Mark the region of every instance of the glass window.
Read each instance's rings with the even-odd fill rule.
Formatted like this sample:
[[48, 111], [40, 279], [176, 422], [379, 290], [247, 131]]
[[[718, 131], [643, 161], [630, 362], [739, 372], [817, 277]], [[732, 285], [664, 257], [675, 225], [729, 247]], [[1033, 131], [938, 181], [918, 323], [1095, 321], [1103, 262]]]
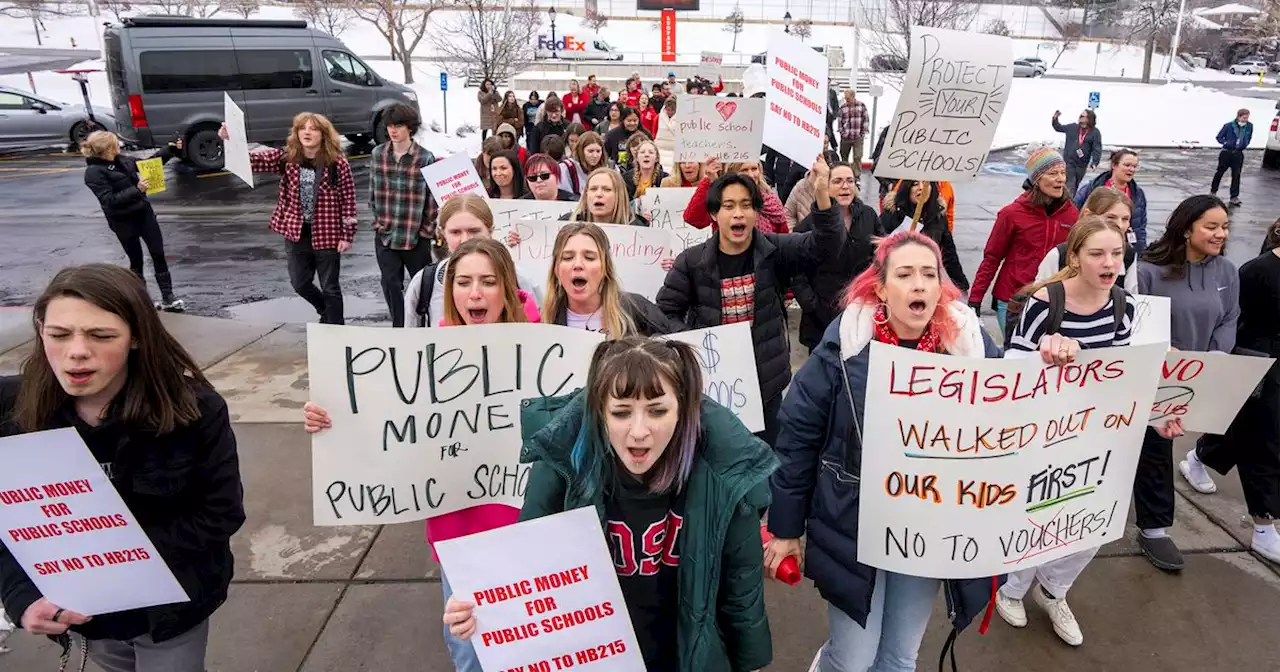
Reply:
[[23, 96], [14, 93], [4, 92], [0, 92], [0, 109], [7, 110], [16, 110], [31, 109], [31, 100]]
[[140, 54], [140, 69], [143, 91], [148, 93], [182, 91], [209, 91], [240, 90], [240, 84], [234, 51], [226, 50], [181, 50], [177, 51], [145, 51]]
[[345, 52], [325, 50], [323, 54], [330, 79], [337, 82], [360, 86], [378, 86], [380, 82], [375, 74], [357, 58]]
[[303, 89], [312, 87], [313, 73], [311, 52], [307, 50], [236, 50], [236, 57], [240, 71], [242, 89], [247, 90], [280, 89]]

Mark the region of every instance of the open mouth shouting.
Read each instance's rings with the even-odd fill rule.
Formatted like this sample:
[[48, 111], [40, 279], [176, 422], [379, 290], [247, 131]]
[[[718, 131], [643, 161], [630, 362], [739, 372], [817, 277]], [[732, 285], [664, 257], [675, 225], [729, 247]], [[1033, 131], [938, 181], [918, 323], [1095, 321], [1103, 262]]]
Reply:
[[478, 324], [486, 324], [489, 320], [489, 310], [487, 306], [481, 305], [480, 306], [472, 305], [467, 308], [466, 312], [468, 323], [473, 325]]
[[66, 371], [65, 375], [67, 380], [71, 385], [82, 386], [89, 384], [93, 378], [95, 371], [91, 369], [72, 369]]
[[1117, 277], [1117, 273], [1110, 271], [1101, 272], [1098, 277], [1101, 284], [1108, 287], [1115, 284]]
[[921, 298], [908, 303], [908, 310], [913, 316], [922, 317], [926, 315], [928, 306], [927, 302]]
[[652, 449], [645, 447], [628, 447], [625, 452], [628, 460], [637, 466], [645, 464], [649, 459]]
[[571, 278], [569, 284], [571, 293], [578, 296], [584, 295], [588, 292], [589, 286], [589, 282], [585, 275], [576, 273]]

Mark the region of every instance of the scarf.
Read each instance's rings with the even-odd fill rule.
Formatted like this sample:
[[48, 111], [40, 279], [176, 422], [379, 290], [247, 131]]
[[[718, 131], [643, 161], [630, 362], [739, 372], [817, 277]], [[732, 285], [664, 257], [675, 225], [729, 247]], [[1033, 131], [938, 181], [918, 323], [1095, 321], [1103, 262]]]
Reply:
[[[889, 324], [886, 304], [881, 303], [876, 309], [873, 319], [875, 332], [874, 337], [876, 341], [894, 346], [900, 346], [900, 339]], [[940, 339], [931, 320], [924, 333], [918, 341], [916, 347], [917, 351], [937, 353], [942, 352]]]

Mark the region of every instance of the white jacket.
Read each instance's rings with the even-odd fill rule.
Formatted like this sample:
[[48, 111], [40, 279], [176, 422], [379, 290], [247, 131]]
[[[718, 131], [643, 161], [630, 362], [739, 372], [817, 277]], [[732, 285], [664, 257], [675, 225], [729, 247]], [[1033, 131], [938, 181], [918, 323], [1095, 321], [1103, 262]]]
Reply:
[[[845, 308], [840, 326], [841, 352], [841, 360], [845, 361], [860, 354], [873, 338], [875, 332], [873, 318], [877, 308], [877, 304], [858, 303], [854, 302]], [[946, 306], [956, 323], [959, 331], [956, 342], [943, 344], [948, 353], [955, 356], [985, 358], [986, 350], [979, 316], [962, 300], [957, 300]]]
[[654, 140], [659, 152], [659, 162], [666, 170], [668, 174], [679, 174], [674, 162], [674, 139], [677, 128], [674, 117], [668, 118], [664, 111], [659, 111], [658, 131]]
[[[442, 286], [445, 276], [449, 259], [445, 259], [434, 265], [428, 266], [413, 277], [406, 288], [404, 295], [404, 309], [405, 313], [404, 328], [438, 326], [444, 317], [444, 291]], [[418, 315], [417, 306], [426, 274], [434, 270], [431, 280], [433, 287], [427, 315]], [[540, 307], [543, 301], [543, 293], [541, 285], [534, 283], [517, 271], [517, 279], [518, 287], [530, 293]]]

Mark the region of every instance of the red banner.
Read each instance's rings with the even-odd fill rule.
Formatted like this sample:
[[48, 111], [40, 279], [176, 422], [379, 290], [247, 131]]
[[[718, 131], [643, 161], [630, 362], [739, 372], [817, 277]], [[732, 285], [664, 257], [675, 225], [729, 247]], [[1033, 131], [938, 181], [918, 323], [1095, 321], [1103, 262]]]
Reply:
[[661, 53], [663, 62], [676, 62], [676, 17], [675, 10], [669, 9], [664, 9], [661, 13]]

